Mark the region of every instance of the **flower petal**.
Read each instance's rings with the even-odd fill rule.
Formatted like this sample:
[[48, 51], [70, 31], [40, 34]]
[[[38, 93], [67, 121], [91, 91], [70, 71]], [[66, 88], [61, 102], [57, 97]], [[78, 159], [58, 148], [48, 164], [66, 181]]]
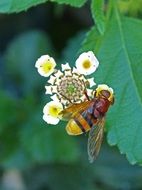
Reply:
[[56, 125], [58, 124], [60, 120], [57, 118], [53, 117], [49, 115], [45, 115], [44, 113], [43, 118], [43, 120], [49, 124]]
[[57, 94], [54, 94], [54, 95], [50, 97], [54, 102], [60, 102], [59, 98], [58, 98]]
[[44, 55], [40, 57], [36, 62], [35, 66], [38, 70], [39, 74], [45, 77], [47, 77], [51, 75], [54, 71], [55, 65], [56, 67], [56, 63], [54, 59], [48, 55]]
[[55, 78], [52, 74], [47, 82], [53, 85], [55, 83], [56, 79], [56, 76]]
[[97, 69], [99, 65], [99, 61], [98, 60], [92, 51], [88, 51], [87, 53], [89, 58], [90, 58], [90, 59], [94, 64]]
[[64, 71], [65, 75], [66, 76], [72, 76], [72, 74], [71, 70], [66, 70]]
[[80, 75], [80, 74], [76, 68], [74, 67], [73, 66], [72, 73], [79, 75]]
[[92, 87], [96, 85], [96, 83], [94, 82], [94, 78], [87, 79], [88, 83], [89, 81], [90, 87]]
[[80, 79], [84, 81], [85, 82], [87, 82], [89, 80], [85, 78], [84, 75], [80, 75], [79, 78]]
[[65, 63], [67, 64], [61, 64], [62, 70], [63, 71], [67, 70], [71, 70], [71, 66], [70, 68], [69, 63]]
[[54, 76], [57, 78], [61, 78], [59, 77], [63, 76], [63, 74], [59, 69], [58, 71], [54, 73]]
[[79, 73], [86, 75], [89, 75], [96, 71], [96, 70], [99, 65], [99, 63], [97, 59], [92, 51], [88, 51], [90, 52], [85, 52], [80, 55], [76, 61], [76, 67]]
[[52, 91], [52, 86], [45, 86], [46, 91], [45, 94], [53, 94]]
[[91, 89], [87, 89], [87, 93], [89, 97], [93, 98], [93, 94], [94, 90]]
[[57, 90], [57, 86], [52, 86], [52, 93], [57, 93], [58, 91]]
[[63, 109], [63, 108], [62, 104], [57, 101], [52, 101], [48, 103], [44, 106], [43, 111], [43, 115], [44, 113], [43, 118], [47, 123], [53, 124], [57, 124], [59, 121], [58, 115]]

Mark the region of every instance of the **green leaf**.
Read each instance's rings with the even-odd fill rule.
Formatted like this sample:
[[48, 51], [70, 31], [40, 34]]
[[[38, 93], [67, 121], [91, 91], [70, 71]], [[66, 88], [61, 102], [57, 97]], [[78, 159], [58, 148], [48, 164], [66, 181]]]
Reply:
[[[21, 0], [23, 1], [19, 0], [1, 0], [0, 3], [0, 12], [3, 13], [8, 13], [19, 12], [25, 10], [26, 10], [31, 7], [34, 6], [38, 5], [39, 4], [47, 2], [49, 0]], [[87, 1], [85, 0], [50, 0], [50, 1], [59, 3], [60, 4], [68, 4], [72, 6], [79, 7], [80, 7]]]
[[80, 52], [94, 50], [94, 47], [96, 52], [98, 48], [96, 47], [101, 43], [97, 43], [101, 40], [101, 36], [99, 32], [96, 27], [92, 27], [89, 32], [86, 33], [86, 37], [82, 43], [82, 48], [81, 46]]
[[38, 57], [39, 58], [41, 55], [46, 54], [52, 54], [52, 48], [51, 43], [47, 36], [43, 32], [39, 31], [29, 31], [29, 32], [22, 34], [13, 40], [9, 45], [6, 52], [5, 53], [5, 61], [8, 73], [7, 73], [18, 87], [19, 91], [22, 91], [22, 93], [30, 93], [36, 91], [43, 83], [44, 79], [41, 77], [39, 75], [36, 68], [35, 67], [35, 63]]
[[96, 41], [93, 39], [97, 38], [91, 34], [86, 41], [85, 45], [88, 49], [90, 41], [90, 48], [93, 48], [92, 44], [94, 41], [94, 46], [93, 50], [97, 55], [100, 62], [100, 66], [94, 77], [101, 83], [105, 83], [109, 85], [114, 89], [115, 95], [115, 104], [111, 107], [107, 118], [108, 126], [108, 141], [110, 145], [117, 145], [119, 148], [121, 153], [126, 154], [128, 160], [133, 164], [137, 163], [142, 164], [142, 139], [141, 141], [142, 133], [142, 79], [141, 75], [142, 71], [142, 55], [141, 51], [142, 47], [142, 37], [141, 33], [142, 29], [142, 22], [138, 20], [125, 17], [121, 17], [116, 9], [112, 15], [111, 19], [108, 23], [106, 31], [104, 35]]
[[56, 2], [60, 4], [65, 4], [70, 5], [76, 7], [80, 7], [84, 5], [84, 3], [88, 0], [49, 0], [52, 2]]
[[31, 7], [45, 2], [48, 0], [21, 0], [23, 1], [19, 0], [1, 0], [0, 3], [0, 12], [2, 13], [6, 13], [19, 12], [25, 10], [26, 10]]
[[92, 15], [98, 30], [99, 30], [100, 34], [103, 34], [105, 30], [105, 20], [103, 8], [104, 2], [104, 0], [92, 0], [91, 5], [91, 9]]
[[123, 14], [125, 14], [137, 17], [140, 15], [141, 15], [142, 11], [141, 6], [142, 8], [142, 0], [137, 0], [133, 1], [129, 0], [130, 1], [126, 0], [128, 1], [124, 0], [119, 0], [118, 3], [119, 8], [122, 13], [123, 11]]

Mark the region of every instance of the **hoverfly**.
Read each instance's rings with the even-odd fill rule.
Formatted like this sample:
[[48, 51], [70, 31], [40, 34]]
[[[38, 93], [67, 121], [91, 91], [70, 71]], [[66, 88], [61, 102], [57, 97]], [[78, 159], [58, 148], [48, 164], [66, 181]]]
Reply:
[[114, 97], [113, 90], [106, 85], [99, 85], [96, 89], [94, 94], [94, 98], [90, 100], [89, 96], [88, 96], [86, 91], [84, 92], [87, 100], [81, 103], [74, 103], [60, 112], [60, 114], [64, 120], [68, 120], [68, 123], [66, 127], [66, 130], [69, 135], [78, 135], [82, 134], [86, 132], [89, 132], [88, 143], [88, 153], [89, 161], [92, 163], [94, 161], [98, 154], [100, 149], [103, 137], [104, 131], [105, 116], [108, 109], [114, 102]]

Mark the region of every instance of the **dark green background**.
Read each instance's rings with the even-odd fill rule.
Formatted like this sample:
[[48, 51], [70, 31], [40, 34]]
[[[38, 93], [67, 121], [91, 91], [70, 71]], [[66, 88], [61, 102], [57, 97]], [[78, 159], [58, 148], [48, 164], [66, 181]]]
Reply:
[[[66, 135], [65, 127], [66, 123], [61, 123], [57, 126], [48, 126], [42, 119], [42, 110], [45, 104], [49, 99], [45, 94], [44, 86], [47, 79], [39, 76], [34, 65], [38, 57], [44, 54], [48, 54], [54, 57], [58, 65], [67, 61], [73, 65], [81, 46], [87, 32], [93, 24], [93, 20], [89, 8], [89, 3], [82, 8], [78, 9], [67, 6], [60, 6], [54, 3], [47, 3], [30, 9], [25, 12], [0, 15], [0, 189], [7, 190], [13, 190], [12, 188], [8, 189], [4, 189], [3, 182], [5, 173], [17, 169], [22, 176], [23, 182], [27, 190], [62, 190], [66, 189], [71, 190], [138, 190], [142, 189], [142, 169], [138, 166], [133, 166], [129, 164], [125, 157], [121, 155], [117, 148], [108, 146], [106, 142], [106, 136], [104, 136], [104, 140], [99, 157], [93, 164], [88, 164], [87, 151], [87, 135], [83, 135], [79, 137], [74, 137]], [[128, 15], [132, 15], [141, 18], [141, 13], [127, 12]]]

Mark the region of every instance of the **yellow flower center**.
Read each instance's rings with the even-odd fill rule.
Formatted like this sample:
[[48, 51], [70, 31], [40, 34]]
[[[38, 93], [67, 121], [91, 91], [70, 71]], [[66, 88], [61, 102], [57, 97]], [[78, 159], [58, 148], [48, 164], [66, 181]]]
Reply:
[[49, 115], [53, 116], [54, 117], [58, 117], [59, 112], [63, 111], [62, 110], [62, 108], [60, 107], [54, 106], [50, 106], [49, 109]]
[[83, 64], [84, 69], [89, 69], [91, 67], [91, 63], [88, 59], [84, 61]]
[[45, 73], [46, 73], [50, 72], [53, 68], [53, 64], [51, 62], [47, 61], [43, 63], [42, 68]]

